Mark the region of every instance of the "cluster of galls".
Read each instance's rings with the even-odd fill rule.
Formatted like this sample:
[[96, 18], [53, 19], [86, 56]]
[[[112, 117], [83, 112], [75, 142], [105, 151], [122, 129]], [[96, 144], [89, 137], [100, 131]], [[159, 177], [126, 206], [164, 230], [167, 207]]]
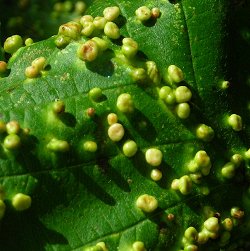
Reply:
[[72, 12], [76, 14], [77, 15], [82, 15], [86, 9], [87, 7], [86, 3], [83, 1], [76, 1], [74, 5], [72, 1], [65, 0], [67, 1], [61, 2], [56, 2], [53, 7], [52, 17], [57, 18], [66, 14], [72, 13]]
[[219, 243], [220, 247], [224, 247], [229, 243], [231, 236], [231, 232], [233, 228], [239, 224], [241, 220], [244, 216], [244, 211], [243, 211], [237, 207], [233, 207], [230, 211], [230, 216], [223, 219], [221, 219], [219, 215], [211, 216], [207, 218], [204, 222], [200, 232], [198, 232], [193, 226], [189, 227], [185, 230], [183, 239], [182, 240], [184, 250], [193, 251], [198, 251], [200, 247], [211, 239], [219, 239]]
[[[108, 249], [105, 244], [104, 242], [98, 242], [96, 245], [84, 248], [83, 251], [108, 251]], [[135, 241], [128, 250], [131, 251], [146, 251], [146, 249], [144, 243], [141, 241]]]
[[55, 41], [58, 48], [63, 48], [72, 41], [77, 40], [81, 38], [87, 38], [91, 37], [92, 39], [81, 45], [78, 52], [79, 57], [84, 60], [89, 61], [93, 61], [101, 51], [107, 49], [107, 42], [99, 37], [104, 35], [111, 39], [118, 39], [120, 36], [120, 31], [118, 26], [114, 21], [120, 16], [120, 9], [116, 6], [104, 8], [103, 16], [94, 17], [90, 15], [85, 15], [81, 17], [79, 21], [72, 21], [60, 26], [59, 29], [58, 36]]
[[20, 124], [17, 121], [13, 120], [14, 121], [10, 121], [7, 123], [0, 121], [0, 133], [3, 138], [3, 146], [6, 151], [6, 152], [11, 151], [13, 152], [14, 151], [20, 148], [22, 141], [23, 138], [24, 140], [26, 136], [27, 137], [29, 133], [29, 129], [27, 128], [21, 128]]
[[[80, 59], [86, 62], [92, 62], [109, 48], [110, 41], [119, 39], [121, 37], [118, 20], [120, 15], [120, 9], [116, 5], [103, 9], [103, 16], [94, 17], [90, 15], [84, 15], [77, 21], [72, 21], [60, 26], [55, 42], [57, 48], [63, 48], [76, 39], [80, 43], [77, 54]], [[237, 208], [231, 208], [231, 218], [226, 218], [220, 222], [218, 218], [213, 216], [208, 218], [204, 223], [200, 233], [193, 227], [187, 228], [184, 234], [183, 241], [184, 250], [197, 251], [199, 245], [206, 243], [210, 239], [220, 238], [221, 247], [226, 245], [230, 238], [230, 232], [239, 219], [243, 218], [244, 212]], [[166, 83], [158, 89], [159, 97], [167, 106], [171, 108], [180, 119], [188, 119], [191, 112], [190, 102], [192, 97], [192, 92], [184, 83], [184, 76], [182, 70], [175, 65], [169, 65], [162, 77]], [[187, 173], [178, 179], [172, 181], [171, 188], [185, 195], [190, 194], [192, 190], [192, 184], [200, 184], [202, 178], [210, 173], [211, 165], [210, 156], [203, 150], [199, 150], [187, 165]], [[137, 83], [149, 80], [157, 86], [161, 84], [161, 77], [154, 61], [147, 61], [144, 68], [135, 68], [132, 63], [139, 49], [138, 43], [131, 38], [123, 38], [120, 52], [122, 56], [123, 61], [129, 65], [132, 79]], [[20, 132], [25, 133], [25, 129], [21, 130], [19, 123], [15, 121], [11, 121], [6, 124], [0, 121], [0, 133], [5, 135], [3, 145], [6, 150], [13, 151], [19, 148], [21, 144]], [[160, 149], [153, 147], [145, 150], [145, 161], [152, 167], [151, 176], [152, 180], [159, 181], [162, 177], [162, 173], [159, 167], [162, 163], [163, 155]], [[116, 113], [109, 113], [107, 117], [108, 128], [107, 135], [111, 141], [118, 142], [122, 140], [125, 134], [125, 129], [119, 121]], [[153, 213], [158, 207], [158, 201], [153, 195], [143, 194], [136, 199], [136, 207], [146, 213]], [[126, 114], [134, 112], [135, 108], [132, 96], [128, 93], [123, 93], [118, 96], [116, 106], [118, 111]], [[234, 154], [229, 162], [222, 167], [221, 173], [224, 178], [232, 178], [240, 165], [243, 158], [240, 154]], [[46, 65], [46, 60], [43, 56], [32, 61], [31, 65], [26, 68], [25, 72], [26, 78], [35, 78], [40, 76]], [[135, 11], [136, 18], [139, 22], [144, 23], [153, 18], [158, 18], [161, 11], [157, 8], [150, 9], [144, 5]], [[214, 131], [209, 125], [199, 124], [195, 132], [197, 138], [205, 142], [210, 142], [214, 137]], [[27, 195], [19, 193], [12, 198], [12, 206], [19, 211], [29, 208], [31, 204], [31, 198]], [[5, 40], [4, 49], [7, 53], [14, 54], [23, 44], [22, 37], [15, 35]], [[67, 152], [70, 148], [69, 142], [53, 138], [47, 143], [47, 149], [53, 152]], [[226, 124], [237, 132], [243, 129], [242, 120], [240, 116], [236, 114], [226, 116]], [[129, 158], [135, 156], [138, 150], [135, 140], [129, 139], [122, 146], [122, 153]], [[89, 98], [95, 102], [101, 102], [103, 95], [102, 90], [98, 87], [89, 90]], [[57, 117], [65, 111], [64, 101], [58, 100], [52, 104], [52, 111]], [[89, 152], [96, 152], [98, 148], [97, 143], [89, 140], [84, 142], [83, 149]], [[101, 242], [85, 250], [102, 251], [107, 251], [105, 243]], [[138, 241], [133, 244], [132, 250], [137, 251], [146, 250], [142, 242]], [[0, 198], [0, 218], [2, 218], [6, 207], [4, 201]], [[4, 74], [7, 69], [7, 64], [0, 60], [0, 74]], [[94, 109], [88, 108], [88, 116], [93, 117], [95, 113]], [[32, 44], [32, 40], [28, 38], [25, 42], [26, 46]], [[228, 87], [228, 82], [224, 80], [222, 88]], [[246, 158], [250, 159], [250, 149], [245, 154]], [[209, 189], [203, 189], [203, 194], [209, 194]]]

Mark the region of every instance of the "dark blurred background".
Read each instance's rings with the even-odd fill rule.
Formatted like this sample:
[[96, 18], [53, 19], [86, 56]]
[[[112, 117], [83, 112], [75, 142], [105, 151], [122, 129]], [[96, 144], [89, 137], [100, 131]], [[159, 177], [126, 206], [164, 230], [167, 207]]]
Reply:
[[16, 34], [21, 35], [24, 39], [30, 37], [35, 41], [47, 38], [57, 33], [59, 25], [68, 21], [74, 19], [83, 15], [85, 9], [91, 1], [68, 0], [64, 1], [52, 0], [0, 0], [0, 33], [1, 43], [3, 43], [7, 37]]

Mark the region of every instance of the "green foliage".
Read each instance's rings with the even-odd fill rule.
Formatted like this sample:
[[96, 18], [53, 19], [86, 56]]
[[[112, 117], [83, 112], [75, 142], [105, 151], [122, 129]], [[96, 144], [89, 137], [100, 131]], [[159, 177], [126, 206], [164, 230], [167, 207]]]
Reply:
[[[104, 251], [177, 250], [228, 251], [249, 250], [250, 216], [249, 161], [250, 157], [249, 80], [249, 41], [250, 27], [247, 15], [248, 6], [233, 5], [226, 0], [193, 1], [189, 0], [173, 1], [163, 0], [156, 1], [97, 0], [88, 2], [89, 7], [86, 13], [95, 16], [102, 16], [104, 8], [118, 5], [121, 15], [112, 21], [119, 27], [120, 38], [105, 35], [103, 29], [96, 28], [87, 35], [81, 35], [81, 24], [69, 23], [60, 28], [60, 34], [21, 48], [12, 55], [0, 52], [0, 60], [10, 57], [8, 61], [8, 70], [0, 79], [0, 219], [0, 249], [6, 251], [20, 250], [27, 251], [53, 250], [64, 251], [97, 250]], [[148, 9], [159, 8], [160, 12], [145, 21], [137, 17], [136, 10], [144, 4]], [[78, 52], [92, 54], [93, 47], [89, 44], [95, 44], [98, 51], [93, 60], [88, 60]], [[232, 123], [227, 122], [232, 114], [240, 115], [241, 120]], [[33, 67], [37, 74], [27, 74], [27, 67]], [[132, 38], [126, 50], [123, 38]], [[122, 102], [122, 110], [117, 99], [127, 93]], [[134, 144], [125, 151], [123, 146], [129, 142]], [[186, 111], [179, 110], [183, 103]], [[171, 92], [171, 102], [166, 101]], [[112, 138], [108, 133], [112, 127]], [[86, 142], [93, 144], [86, 147]]]

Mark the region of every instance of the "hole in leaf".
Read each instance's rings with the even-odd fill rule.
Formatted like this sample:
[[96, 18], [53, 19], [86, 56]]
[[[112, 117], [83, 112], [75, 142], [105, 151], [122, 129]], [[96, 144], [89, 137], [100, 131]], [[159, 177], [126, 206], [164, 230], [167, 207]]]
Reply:
[[179, 1], [175, 0], [170, 0], [168, 1], [172, 4], [175, 4]]
[[126, 23], [127, 21], [125, 17], [120, 15], [115, 21], [115, 22], [118, 26], [119, 28], [123, 27]]
[[148, 59], [147, 55], [143, 52], [142, 51], [138, 51], [137, 53], [137, 57], [141, 60], [143, 61], [147, 61]]
[[45, 66], [44, 70], [47, 71], [51, 70], [51, 65], [49, 64]]
[[118, 39], [114, 39], [113, 38], [112, 43], [116, 45], [121, 46], [123, 45], [122, 41], [124, 38], [124, 36], [120, 36]]
[[62, 122], [66, 125], [70, 127], [75, 127], [76, 123], [76, 119], [72, 114], [67, 112], [62, 112], [64, 113], [59, 114], [59, 117]]
[[157, 20], [158, 19], [152, 18], [143, 23], [144, 25], [144, 26], [148, 27], [152, 27], [156, 24]]

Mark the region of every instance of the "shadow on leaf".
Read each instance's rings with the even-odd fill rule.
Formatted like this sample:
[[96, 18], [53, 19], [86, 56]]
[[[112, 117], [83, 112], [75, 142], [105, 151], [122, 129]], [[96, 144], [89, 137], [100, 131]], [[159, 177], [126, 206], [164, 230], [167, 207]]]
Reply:
[[8, 211], [4, 218], [1, 222], [0, 229], [0, 242], [2, 247], [4, 247], [4, 251], [24, 250], [27, 251], [43, 251], [47, 250], [48, 245], [58, 244], [63, 245], [68, 245], [68, 241], [62, 234], [48, 228], [37, 218], [30, 211], [24, 212], [18, 212]]
[[116, 202], [115, 199], [104, 190], [92, 177], [82, 170], [74, 170], [72, 172], [79, 181], [79, 182], [83, 184], [88, 191], [89, 192], [100, 200], [106, 204], [113, 206], [117, 203]]
[[137, 109], [135, 109], [135, 110], [132, 114], [128, 114], [128, 116], [127, 116], [131, 124], [134, 128], [143, 138], [152, 143], [153, 142], [155, 141], [157, 134], [157, 133], [153, 125], [149, 120], [142, 112]]

